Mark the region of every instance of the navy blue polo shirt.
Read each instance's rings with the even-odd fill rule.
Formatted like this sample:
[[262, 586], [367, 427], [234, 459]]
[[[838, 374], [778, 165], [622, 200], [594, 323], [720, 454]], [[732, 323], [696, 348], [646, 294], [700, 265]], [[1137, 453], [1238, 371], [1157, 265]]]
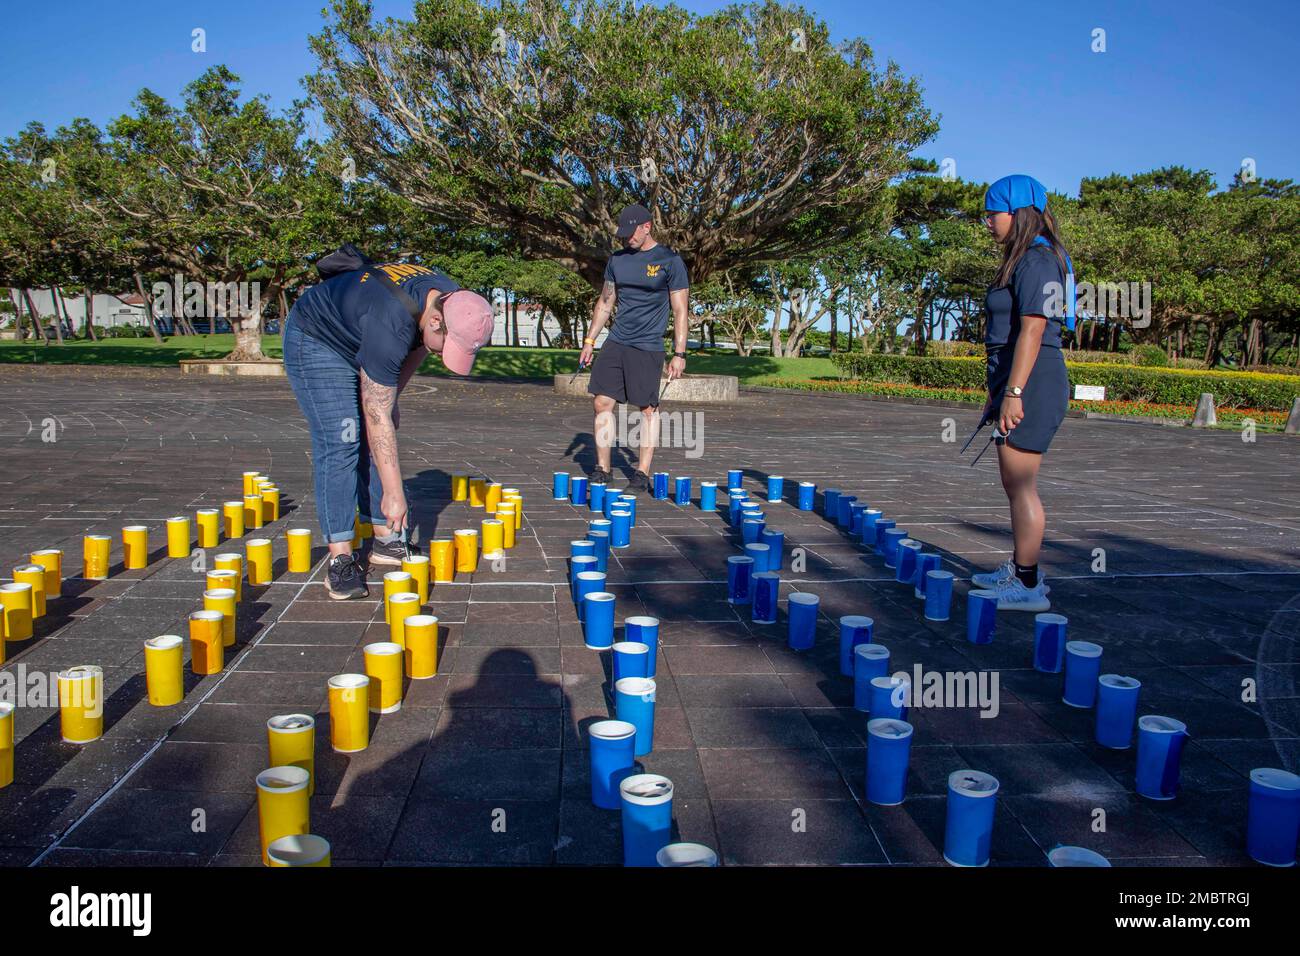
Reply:
[[611, 340], [627, 346], [650, 351], [664, 351], [664, 337], [671, 312], [670, 292], [689, 289], [689, 278], [683, 260], [672, 250], [661, 244], [647, 250], [624, 249], [614, 253], [608, 261], [604, 276], [605, 280], [615, 283], [617, 300], [616, 318], [609, 334]]
[[1019, 337], [1022, 315], [1042, 315], [1047, 318], [1041, 345], [1060, 348], [1064, 306], [1065, 273], [1052, 247], [1044, 241], [1030, 246], [1014, 267], [1011, 281], [1007, 286], [989, 288], [986, 295], [987, 320], [985, 342], [987, 350], [1015, 344]]
[[[290, 314], [299, 329], [324, 344], [380, 385], [395, 387], [407, 357], [420, 343], [419, 325], [393, 291], [366, 269], [339, 274], [308, 289], [294, 304]], [[382, 268], [422, 305], [429, 288], [437, 288], [444, 296], [459, 289], [459, 285], [439, 270], [412, 264], [385, 264], [374, 268]]]

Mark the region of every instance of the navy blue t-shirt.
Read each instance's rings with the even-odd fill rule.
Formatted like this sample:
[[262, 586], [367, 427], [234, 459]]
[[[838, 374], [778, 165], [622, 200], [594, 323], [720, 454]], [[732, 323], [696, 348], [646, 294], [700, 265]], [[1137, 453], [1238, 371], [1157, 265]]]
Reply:
[[[404, 305], [384, 283], [366, 270], [358, 270], [337, 275], [310, 288], [297, 299], [291, 311], [291, 317], [301, 330], [324, 344], [381, 385], [396, 387], [405, 358], [421, 343], [418, 326]], [[445, 295], [460, 289], [459, 285], [439, 270], [412, 264], [386, 264], [379, 266], [423, 305], [424, 299], [421, 289], [435, 288]]]
[[624, 345], [650, 351], [663, 351], [665, 333], [670, 313], [670, 292], [689, 288], [689, 278], [683, 260], [674, 252], [661, 244], [644, 251], [624, 249], [614, 253], [607, 262], [604, 279], [615, 283], [617, 299], [616, 319], [609, 334], [610, 339]]
[[987, 320], [985, 342], [987, 350], [1015, 344], [1019, 337], [1022, 315], [1044, 315], [1047, 319], [1041, 345], [1060, 348], [1064, 308], [1065, 273], [1052, 247], [1044, 242], [1031, 245], [1015, 265], [1010, 285], [990, 288], [986, 296]]

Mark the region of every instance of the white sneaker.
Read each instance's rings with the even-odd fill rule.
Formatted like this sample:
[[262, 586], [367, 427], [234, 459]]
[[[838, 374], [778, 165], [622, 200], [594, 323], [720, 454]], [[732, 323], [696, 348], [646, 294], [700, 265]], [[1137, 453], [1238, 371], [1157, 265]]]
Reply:
[[[1014, 560], [1010, 558], [991, 572], [972, 574], [971, 581], [973, 586], [982, 589], [996, 589], [1009, 579], [1015, 578]], [[1045, 583], [1041, 570], [1038, 577], [1038, 582], [1044, 594], [1050, 593], [1051, 587]]]
[[998, 595], [998, 610], [1010, 610], [1036, 612], [1048, 611], [1051, 606], [1046, 594], [1045, 585], [1040, 574], [1038, 584], [1033, 588], [1026, 588], [1018, 577], [1014, 576], [998, 584], [995, 589]]

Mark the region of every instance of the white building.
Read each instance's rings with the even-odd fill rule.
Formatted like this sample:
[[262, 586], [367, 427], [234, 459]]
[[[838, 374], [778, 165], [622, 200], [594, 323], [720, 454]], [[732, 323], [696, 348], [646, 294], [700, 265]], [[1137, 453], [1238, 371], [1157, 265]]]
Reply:
[[[93, 321], [97, 330], [125, 326], [145, 326], [147, 318], [143, 300], [136, 292], [122, 295], [96, 294], [92, 302]], [[85, 322], [86, 306], [85, 296], [61, 296], [60, 317], [65, 310], [75, 334], [82, 334]], [[56, 312], [53, 294], [50, 289], [30, 289], [28, 293], [37, 313], [41, 316], [45, 326], [51, 326]], [[25, 327], [29, 328], [26, 299], [18, 289], [6, 289], [3, 296], [12, 307], [17, 308], [20, 298]], [[14, 312], [6, 312], [4, 316], [3, 327], [12, 329], [14, 322]]]
[[[542, 334], [542, 346], [550, 345], [563, 333], [558, 321], [537, 303], [518, 303], [518, 343], [513, 343], [522, 346], [538, 346], [539, 327]], [[511, 343], [509, 332], [511, 316], [500, 299], [494, 296], [494, 327], [491, 345], [504, 346]], [[601, 345], [608, 333], [606, 328], [597, 338], [597, 346]]]

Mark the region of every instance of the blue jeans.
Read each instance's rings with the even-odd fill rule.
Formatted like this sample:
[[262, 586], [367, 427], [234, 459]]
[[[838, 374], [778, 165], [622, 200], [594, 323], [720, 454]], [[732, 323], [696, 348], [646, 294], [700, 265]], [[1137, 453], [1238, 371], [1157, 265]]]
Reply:
[[283, 352], [286, 375], [309, 425], [312, 444], [313, 476], [318, 518], [326, 542], [333, 543], [353, 540], [354, 520], [359, 511], [360, 521], [384, 525], [381, 506], [383, 492], [381, 480], [370, 456], [360, 406], [359, 373], [349, 362], [318, 340], [299, 330], [291, 309], [284, 332]]

